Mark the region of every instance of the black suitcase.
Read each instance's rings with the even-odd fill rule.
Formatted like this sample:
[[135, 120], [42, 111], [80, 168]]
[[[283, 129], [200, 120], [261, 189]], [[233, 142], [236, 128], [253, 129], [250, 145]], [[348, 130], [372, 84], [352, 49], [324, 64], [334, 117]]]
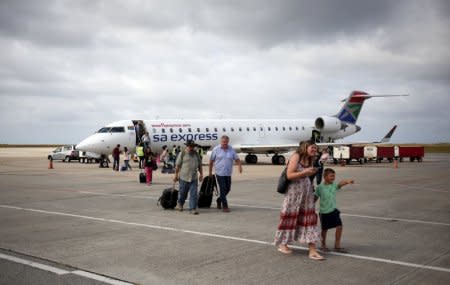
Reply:
[[161, 197], [158, 199], [158, 203], [157, 204], [162, 206], [165, 209], [173, 209], [176, 207], [178, 198], [178, 191], [174, 186], [163, 190]]
[[204, 178], [200, 188], [198, 199], [198, 207], [201, 208], [210, 208], [212, 203], [213, 196], [216, 189], [216, 194], [217, 192], [217, 185], [215, 175], [211, 175], [213, 176], [207, 176]]
[[142, 183], [146, 183], [146, 174], [142, 172], [139, 174], [139, 182]]

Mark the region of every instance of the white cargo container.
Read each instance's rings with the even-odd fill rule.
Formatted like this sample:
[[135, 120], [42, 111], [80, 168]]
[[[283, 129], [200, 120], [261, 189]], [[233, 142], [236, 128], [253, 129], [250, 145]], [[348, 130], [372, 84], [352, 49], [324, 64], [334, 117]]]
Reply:
[[369, 160], [376, 160], [377, 156], [377, 147], [375, 146], [365, 146], [364, 149], [364, 158], [366, 161]]
[[349, 160], [350, 158], [350, 147], [348, 146], [334, 146], [333, 149], [333, 159], [335, 164], [340, 160], [344, 159], [345, 160]]

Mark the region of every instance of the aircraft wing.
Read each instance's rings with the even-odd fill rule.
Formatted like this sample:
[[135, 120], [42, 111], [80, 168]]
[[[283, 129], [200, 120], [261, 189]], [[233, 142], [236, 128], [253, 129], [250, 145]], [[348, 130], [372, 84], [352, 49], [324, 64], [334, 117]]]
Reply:
[[317, 145], [322, 147], [325, 146], [335, 146], [350, 145], [369, 144], [376, 144], [374, 145], [381, 144], [385, 144], [389, 142], [391, 138], [397, 127], [397, 125], [395, 125], [382, 139], [378, 141], [374, 141], [370, 142], [369, 141], [353, 142], [345, 142], [325, 143], [317, 143]]
[[[264, 145], [257, 145], [249, 144], [247, 145], [233, 145], [233, 147], [236, 151], [241, 152], [256, 154], [266, 154], [285, 153], [291, 151], [297, 150], [300, 144], [288, 144], [268, 145], [270, 144]], [[390, 139], [395, 130], [396, 130], [397, 126], [394, 126], [386, 135], [382, 140], [375, 142], [338, 142], [318, 143], [315, 144], [320, 147], [337, 146], [359, 144], [374, 144], [387, 143]]]
[[257, 154], [264, 154], [283, 153], [298, 149], [299, 144], [285, 144], [281, 145], [233, 145], [233, 148], [240, 152], [243, 152]]

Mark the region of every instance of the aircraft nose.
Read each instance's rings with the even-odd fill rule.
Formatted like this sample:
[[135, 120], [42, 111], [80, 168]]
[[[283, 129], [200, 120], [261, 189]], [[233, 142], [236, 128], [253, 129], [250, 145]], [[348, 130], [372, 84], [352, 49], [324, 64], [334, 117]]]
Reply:
[[82, 150], [85, 151], [94, 151], [95, 146], [93, 142], [92, 137], [88, 137], [76, 145], [76, 149]]

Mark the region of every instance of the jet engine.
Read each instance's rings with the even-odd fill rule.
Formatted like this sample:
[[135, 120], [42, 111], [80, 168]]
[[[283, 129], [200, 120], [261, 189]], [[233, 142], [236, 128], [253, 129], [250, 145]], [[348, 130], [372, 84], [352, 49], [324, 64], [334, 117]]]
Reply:
[[315, 120], [315, 128], [320, 131], [323, 132], [334, 132], [339, 131], [342, 127], [342, 123], [338, 118], [334, 117], [327, 116], [323, 116], [318, 118]]

